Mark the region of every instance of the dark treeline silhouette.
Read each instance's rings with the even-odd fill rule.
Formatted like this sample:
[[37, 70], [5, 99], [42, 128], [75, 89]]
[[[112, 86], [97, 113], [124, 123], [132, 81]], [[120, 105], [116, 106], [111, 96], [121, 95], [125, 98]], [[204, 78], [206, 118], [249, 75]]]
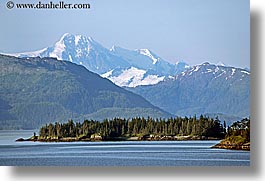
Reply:
[[40, 128], [39, 137], [45, 139], [49, 138], [53, 138], [80, 137], [89, 137], [94, 134], [100, 135], [102, 137], [119, 137], [142, 136], [146, 135], [173, 136], [179, 135], [182, 136], [186, 136], [190, 135], [195, 136], [203, 136], [208, 137], [223, 138], [225, 134], [225, 129], [218, 119], [219, 118], [214, 119], [201, 115], [197, 120], [196, 116], [188, 118], [188, 117], [183, 118], [179, 117], [166, 119], [154, 119], [150, 117], [147, 118], [139, 117], [128, 119], [114, 118], [110, 120], [106, 119], [101, 122], [92, 120], [86, 120], [82, 123], [78, 122], [73, 122], [73, 120], [70, 120], [66, 123], [54, 123], [47, 124]]

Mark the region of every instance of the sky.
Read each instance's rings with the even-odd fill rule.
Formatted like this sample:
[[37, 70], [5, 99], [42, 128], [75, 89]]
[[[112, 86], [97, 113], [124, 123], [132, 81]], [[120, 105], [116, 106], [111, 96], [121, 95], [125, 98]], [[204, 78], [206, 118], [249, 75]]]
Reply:
[[[64, 0], [65, 3], [89, 3], [92, 7], [88, 10], [59, 10], [7, 9], [6, 4], [7, 0], [1, 0], [0, 5], [0, 52], [9, 53], [14, 53], [38, 50], [53, 45], [65, 33], [78, 34], [91, 37], [105, 47], [110, 48], [114, 45], [133, 50], [143, 48], [147, 48], [164, 59], [172, 63], [179, 61], [183, 61], [191, 65], [195, 65], [205, 62], [215, 63], [220, 62], [229, 65], [244, 68], [250, 66], [250, 17], [249, 0]], [[35, 0], [13, 0], [14, 3], [21, 3], [40, 2]], [[41, 0], [42, 4], [51, 0]], [[55, 4], [61, 0], [52, 0]]]

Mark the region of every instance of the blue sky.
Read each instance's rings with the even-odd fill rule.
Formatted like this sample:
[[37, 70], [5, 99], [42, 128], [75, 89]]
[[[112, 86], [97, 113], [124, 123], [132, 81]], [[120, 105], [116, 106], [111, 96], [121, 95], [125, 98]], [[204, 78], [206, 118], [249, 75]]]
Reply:
[[[7, 1], [0, 1], [0, 52], [11, 53], [37, 50], [54, 44], [65, 33], [79, 34], [92, 37], [104, 46], [110, 48], [115, 45], [130, 49], [146, 48], [150, 49], [158, 55], [172, 63], [179, 61], [184, 61], [192, 65], [201, 63], [206, 61], [214, 63], [221, 62], [230, 65], [244, 68], [249, 66], [250, 62], [250, 25], [249, 0], [125, 0], [65, 0], [65, 2], [74, 3], [78, 2], [91, 4], [91, 10], [53, 10], [7, 9], [5, 5]], [[14, 0], [15, 3], [26, 2], [39, 2], [31, 0]], [[42, 0], [42, 2], [48, 2], [51, 0]], [[59, 0], [53, 0], [53, 2], [59, 2]]]

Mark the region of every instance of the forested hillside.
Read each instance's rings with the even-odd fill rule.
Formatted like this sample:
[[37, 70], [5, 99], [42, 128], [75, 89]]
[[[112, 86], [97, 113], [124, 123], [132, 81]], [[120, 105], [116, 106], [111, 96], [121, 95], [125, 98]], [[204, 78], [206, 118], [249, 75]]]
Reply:
[[[118, 109], [127, 109], [121, 116], [126, 118], [138, 115], [141, 109], [140, 116], [147, 116], [146, 112], [155, 117], [169, 117], [171, 115], [152, 105], [142, 97], [117, 86], [110, 81], [101, 77], [98, 75], [87, 70], [85, 67], [68, 62], [62, 61], [52, 58], [19, 58], [8, 56], [0, 55], [0, 80], [1, 84], [0, 91], [0, 117], [1, 129], [28, 129], [37, 128], [42, 125], [54, 121], [62, 122], [68, 119], [82, 118], [89, 119], [91, 114], [93, 114], [93, 118], [99, 120], [96, 114], [102, 118], [115, 117]], [[104, 115], [105, 109], [109, 109]]]

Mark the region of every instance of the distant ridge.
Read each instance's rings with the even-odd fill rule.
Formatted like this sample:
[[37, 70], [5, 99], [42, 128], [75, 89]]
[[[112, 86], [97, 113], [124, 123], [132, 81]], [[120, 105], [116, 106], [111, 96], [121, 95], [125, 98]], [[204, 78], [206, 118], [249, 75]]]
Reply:
[[250, 72], [244, 69], [218, 65], [214, 65], [206, 62], [195, 66], [171, 78], [154, 85], [145, 86], [141, 86], [134, 88], [129, 88], [127, 89], [144, 97], [153, 104], [173, 114], [184, 116], [190, 116], [204, 114], [213, 115], [220, 114], [227, 118], [230, 116], [233, 120], [236, 116], [240, 118], [249, 117], [250, 113]]

